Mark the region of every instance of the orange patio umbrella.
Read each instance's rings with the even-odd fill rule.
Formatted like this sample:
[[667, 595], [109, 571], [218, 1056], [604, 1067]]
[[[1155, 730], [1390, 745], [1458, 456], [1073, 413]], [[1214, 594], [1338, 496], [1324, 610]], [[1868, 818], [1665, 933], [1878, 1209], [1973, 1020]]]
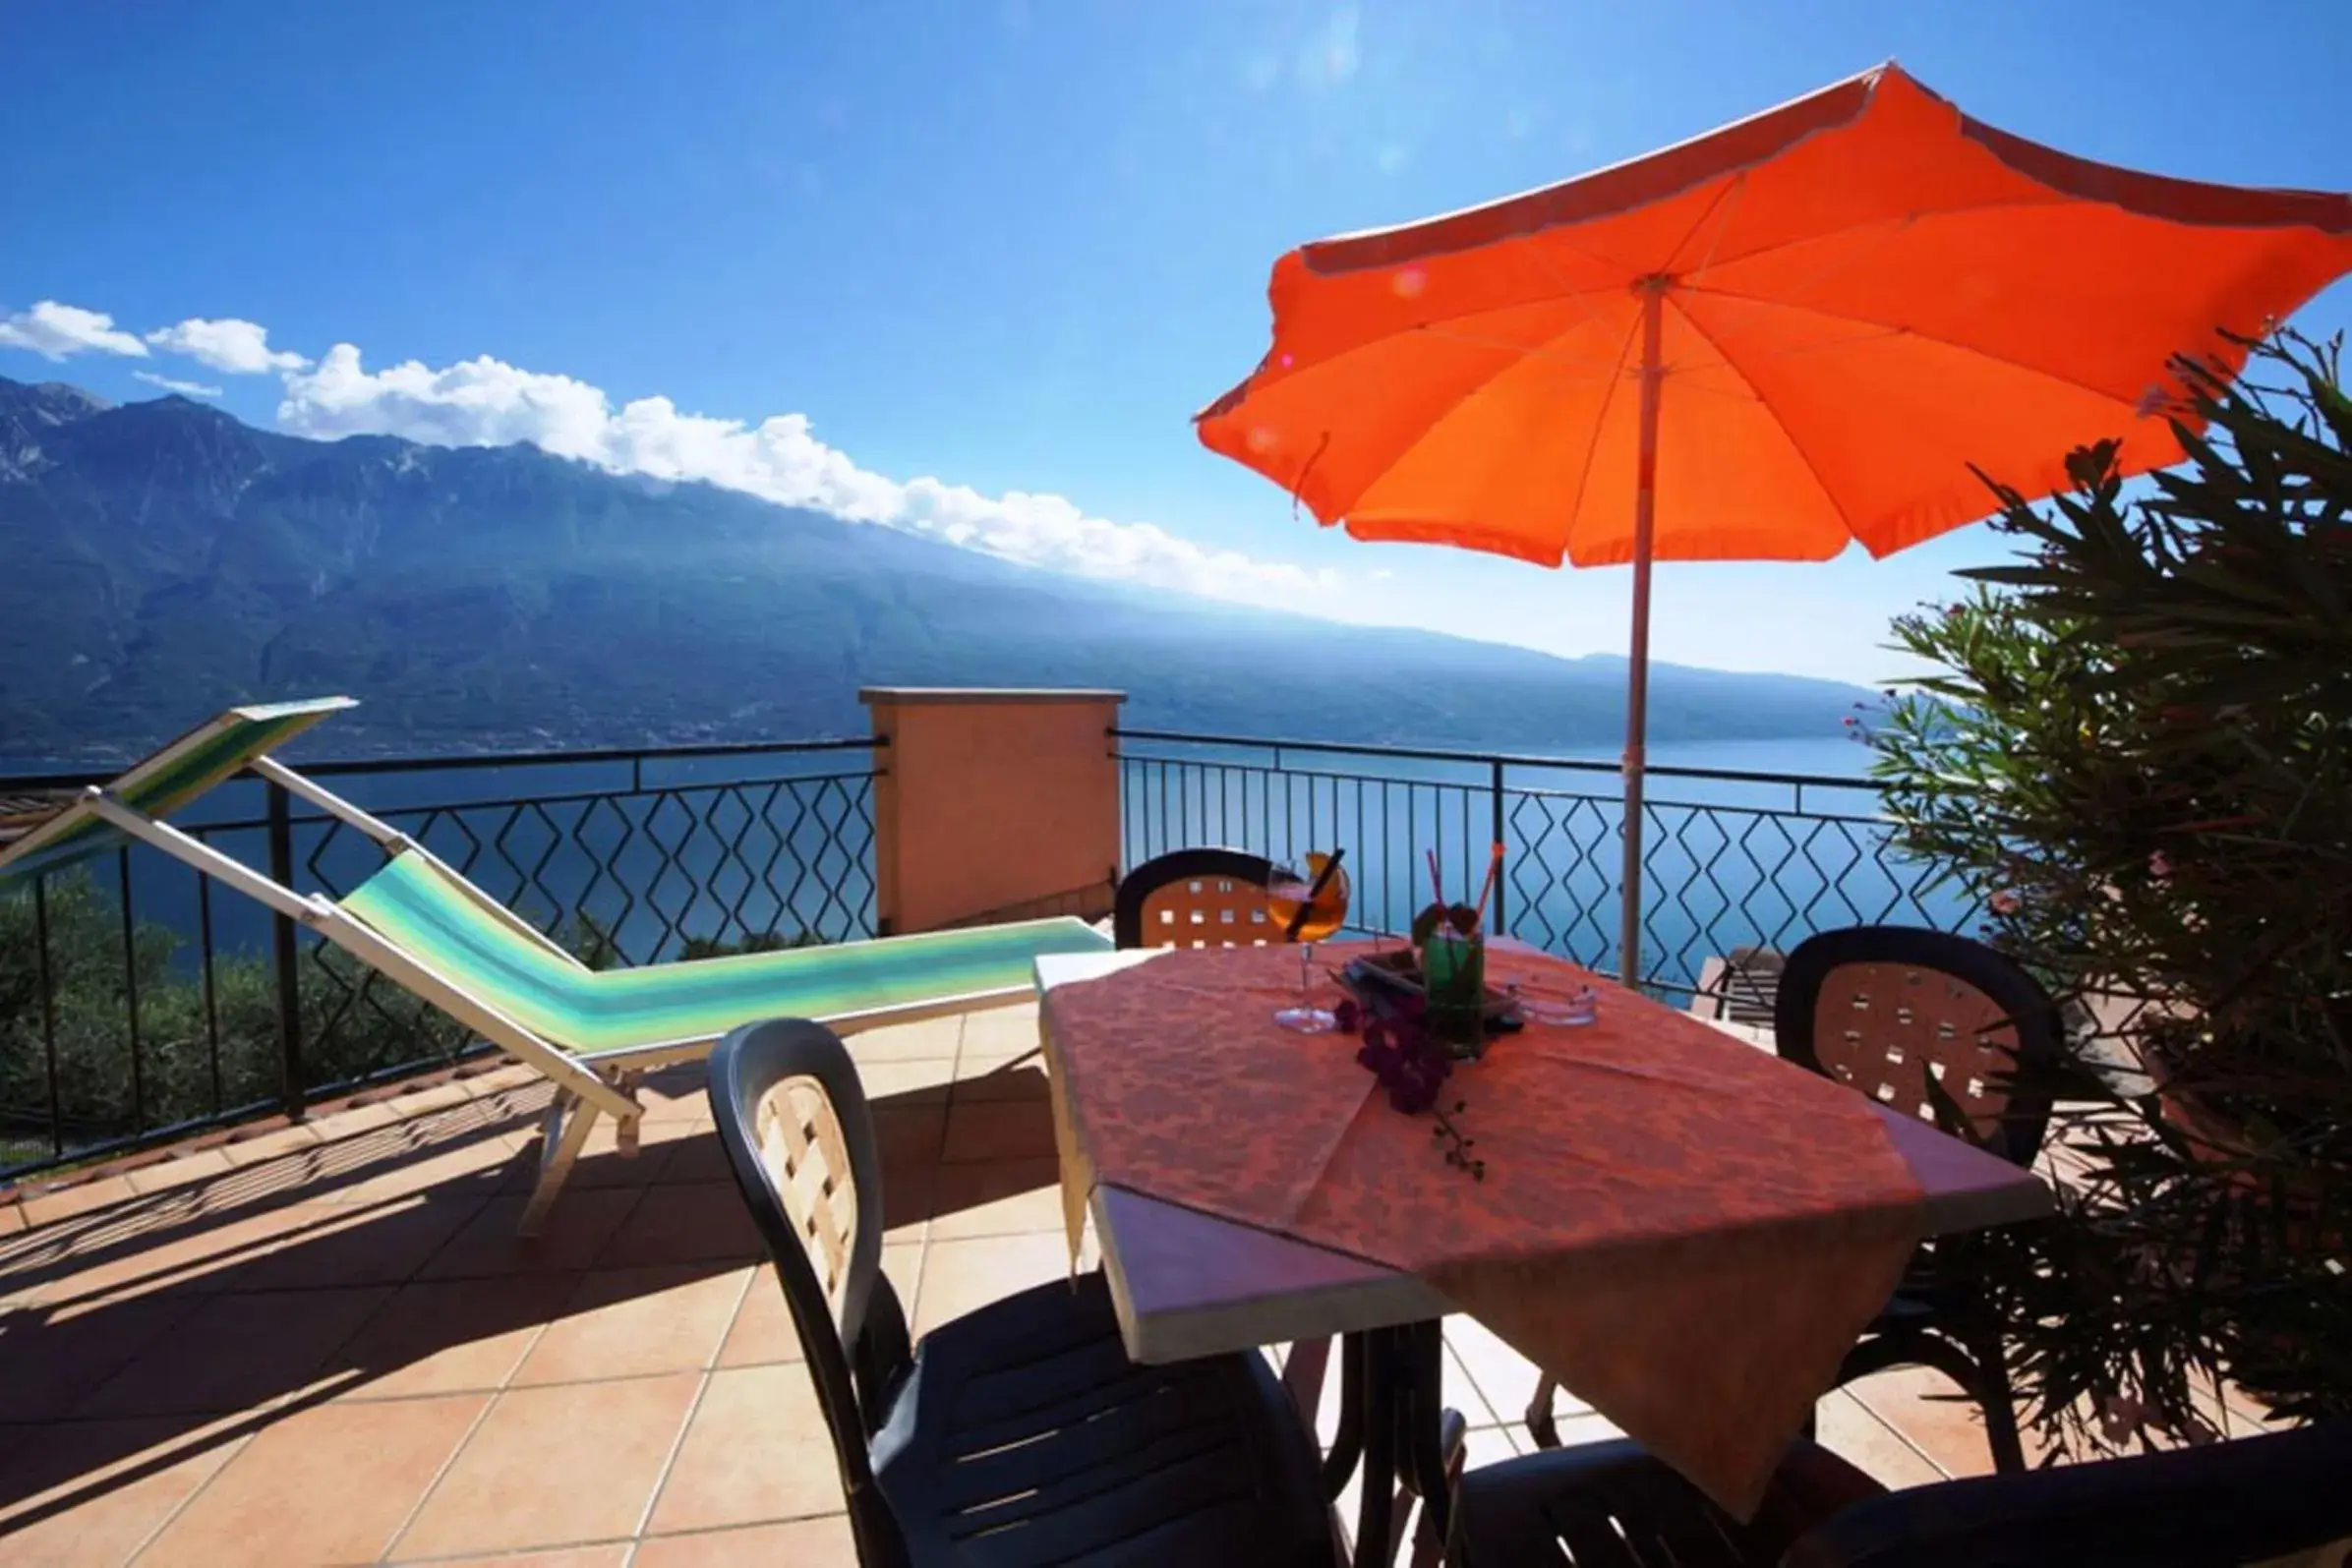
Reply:
[[1658, 559], [1829, 559], [1854, 541], [1879, 557], [1989, 513], [1994, 503], [1970, 464], [2034, 498], [2065, 486], [2064, 454], [2083, 441], [2118, 436], [2128, 473], [2162, 467], [2182, 456], [2164, 417], [2180, 394], [2166, 360], [2189, 351], [2239, 369], [2243, 355], [2216, 330], [2256, 334], [2352, 266], [2352, 197], [2202, 185], [2067, 156], [1975, 121], [1891, 64], [1692, 141], [1552, 187], [1410, 225], [1311, 243], [1280, 258], [1272, 272], [1273, 346], [1251, 377], [1196, 418], [1204, 444], [1277, 481], [1318, 517], [1363, 540], [1449, 544], [1550, 565], [1634, 564], [1625, 780], [1622, 975], [1639, 978], [1640, 842], [1651, 561]]

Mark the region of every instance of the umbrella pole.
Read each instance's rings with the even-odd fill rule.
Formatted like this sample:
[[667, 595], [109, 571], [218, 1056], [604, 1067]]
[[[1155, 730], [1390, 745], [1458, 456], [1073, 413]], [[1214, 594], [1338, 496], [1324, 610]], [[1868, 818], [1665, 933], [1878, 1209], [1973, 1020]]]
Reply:
[[1643, 279], [1637, 286], [1642, 302], [1642, 357], [1639, 387], [1639, 424], [1633, 550], [1633, 578], [1626, 740], [1623, 755], [1623, 843], [1620, 980], [1630, 988], [1641, 980], [1642, 846], [1648, 655], [1658, 436], [1662, 383], [1662, 307], [1670, 279], [1660, 276]]

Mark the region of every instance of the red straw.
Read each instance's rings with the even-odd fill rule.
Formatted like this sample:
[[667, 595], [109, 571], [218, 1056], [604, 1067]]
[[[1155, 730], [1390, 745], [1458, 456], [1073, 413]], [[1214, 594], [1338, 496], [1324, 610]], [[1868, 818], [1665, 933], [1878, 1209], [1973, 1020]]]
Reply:
[[1474, 905], [1474, 931], [1477, 924], [1482, 924], [1488, 900], [1496, 886], [1504, 851], [1502, 843], [1497, 841], [1493, 846], [1487, 873]]
[[1434, 845], [1426, 851], [1428, 867], [1432, 882], [1434, 900], [1438, 906], [1443, 907], [1445, 903], [1442, 892], [1442, 885], [1438, 853]]

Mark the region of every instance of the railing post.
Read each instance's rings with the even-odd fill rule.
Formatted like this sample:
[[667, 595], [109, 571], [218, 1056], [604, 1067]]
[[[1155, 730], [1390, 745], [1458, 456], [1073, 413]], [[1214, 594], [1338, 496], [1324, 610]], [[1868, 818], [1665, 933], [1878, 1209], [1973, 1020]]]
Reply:
[[57, 1011], [48, 923], [46, 873], [36, 873], [32, 884], [37, 960], [37, 974], [41, 1005], [43, 1040], [48, 1084], [53, 1155], [62, 1158], [66, 1150], [57, 1041]]
[[[272, 915], [273, 964], [276, 987], [282, 1079], [281, 1094], [284, 1111], [290, 1120], [301, 1121], [305, 1113], [296, 931], [294, 920], [282, 912]], [[282, 887], [293, 887], [293, 858], [289, 794], [280, 784], [267, 784], [267, 842], [270, 876]]]
[[[1493, 842], [1498, 845], [1507, 844], [1503, 789], [1504, 784], [1504, 763], [1499, 758], [1491, 759], [1491, 784]], [[1508, 883], [1507, 864], [1500, 867], [1495, 880], [1492, 929], [1502, 936], [1509, 935], [1505, 906], [1505, 893]]]

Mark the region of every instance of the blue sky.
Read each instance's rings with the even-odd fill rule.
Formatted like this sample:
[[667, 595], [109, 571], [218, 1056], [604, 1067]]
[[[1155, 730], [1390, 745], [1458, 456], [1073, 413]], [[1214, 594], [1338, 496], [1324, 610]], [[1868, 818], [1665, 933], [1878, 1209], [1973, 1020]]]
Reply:
[[[1196, 444], [1188, 416], [1252, 367], [1267, 340], [1264, 283], [1274, 256], [1303, 239], [1408, 219], [1563, 178], [1746, 115], [1891, 56], [1982, 119], [2086, 155], [2199, 179], [2352, 188], [2340, 96], [2352, 60], [2352, 11], [2331, 3], [1953, 5], [1358, 3], [940, 0], [935, 4], [314, 4], [93, 5], [85, 0], [14, 0], [0, 15], [0, 324], [3, 376], [75, 380], [115, 398], [157, 395], [140, 375], [206, 386], [242, 417], [321, 435], [382, 427], [441, 440], [518, 438], [685, 473], [729, 466], [853, 515], [898, 516], [1026, 556], [1584, 654], [1622, 646], [1626, 573], [1559, 573], [1440, 551], [1359, 545], [1293, 519], [1286, 496]], [[1975, 527], [1884, 562], [1662, 568], [1653, 649], [1677, 662], [1873, 678], [1902, 668], [1879, 649], [1886, 620], [1998, 548]], [[2330, 331], [2352, 316], [2352, 291], [2339, 284], [2302, 319]], [[267, 341], [224, 327], [138, 341], [187, 319], [261, 325]], [[29, 317], [42, 300], [112, 318]]]

